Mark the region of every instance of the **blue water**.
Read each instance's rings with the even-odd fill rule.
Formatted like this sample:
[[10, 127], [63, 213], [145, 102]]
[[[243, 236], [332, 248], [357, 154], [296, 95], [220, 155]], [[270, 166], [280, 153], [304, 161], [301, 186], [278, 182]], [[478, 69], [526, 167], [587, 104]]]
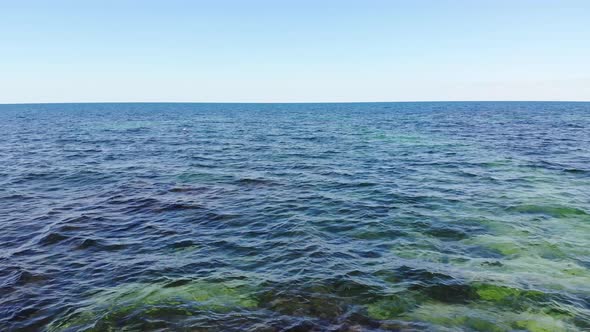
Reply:
[[149, 330], [232, 331], [582, 331], [590, 328], [590, 103], [461, 103], [258, 104], [68, 104], [0, 105], [0, 331], [130, 331]]

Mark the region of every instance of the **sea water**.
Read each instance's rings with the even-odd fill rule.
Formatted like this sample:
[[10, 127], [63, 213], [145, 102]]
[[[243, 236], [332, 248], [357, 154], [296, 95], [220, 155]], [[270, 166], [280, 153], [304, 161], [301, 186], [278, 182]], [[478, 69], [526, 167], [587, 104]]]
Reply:
[[0, 105], [0, 331], [81, 331], [142, 330], [235, 331], [510, 331], [580, 331], [590, 329], [590, 103], [490, 102], [453, 103], [250, 104], [46, 104]]

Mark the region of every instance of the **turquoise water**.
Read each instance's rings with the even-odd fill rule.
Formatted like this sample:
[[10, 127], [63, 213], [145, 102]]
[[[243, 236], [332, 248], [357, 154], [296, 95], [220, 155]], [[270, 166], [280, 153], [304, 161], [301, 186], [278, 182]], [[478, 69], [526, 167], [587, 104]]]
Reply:
[[248, 331], [577, 331], [590, 330], [590, 103], [503, 103], [234, 104], [78, 104], [0, 105], [0, 331], [137, 331], [141, 330]]

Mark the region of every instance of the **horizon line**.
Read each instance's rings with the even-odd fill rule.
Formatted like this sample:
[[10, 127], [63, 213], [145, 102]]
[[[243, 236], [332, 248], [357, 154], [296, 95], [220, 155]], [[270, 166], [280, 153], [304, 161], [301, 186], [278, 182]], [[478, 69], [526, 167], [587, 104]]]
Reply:
[[22, 102], [0, 103], [1, 106], [18, 105], [42, 105], [53, 104], [57, 105], [62, 104], [360, 104], [383, 103], [512, 103], [520, 102], [525, 103], [529, 102], [548, 103], [589, 103], [590, 100], [416, 100], [414, 101], [292, 101], [282, 102], [278, 101], [274, 102], [230, 101], [225, 102], [223, 101], [84, 101], [62, 102]]

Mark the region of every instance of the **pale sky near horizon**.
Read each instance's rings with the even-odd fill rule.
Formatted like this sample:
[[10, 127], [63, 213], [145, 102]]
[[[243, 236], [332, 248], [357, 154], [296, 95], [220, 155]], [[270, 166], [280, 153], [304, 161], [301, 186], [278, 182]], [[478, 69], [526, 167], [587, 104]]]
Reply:
[[166, 101], [191, 102], [300, 102], [490, 100], [557, 100], [590, 101], [590, 1], [586, 0], [406, 0], [211, 0], [207, 1], [53, 0], [0, 0], [0, 103]]

